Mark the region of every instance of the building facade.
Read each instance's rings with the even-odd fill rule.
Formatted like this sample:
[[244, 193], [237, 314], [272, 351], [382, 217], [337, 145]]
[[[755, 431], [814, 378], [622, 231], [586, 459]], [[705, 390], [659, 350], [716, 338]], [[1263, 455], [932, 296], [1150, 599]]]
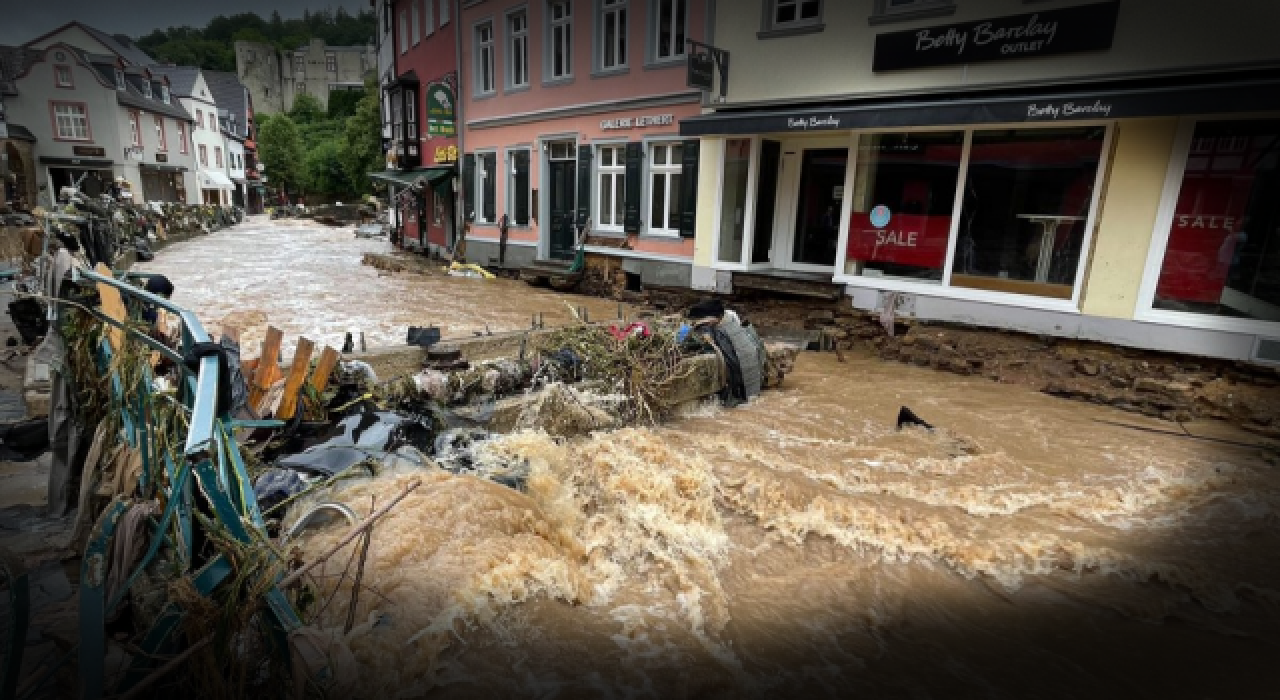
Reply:
[[233, 203], [246, 209], [248, 213], [261, 213], [263, 209], [263, 196], [265, 187], [261, 181], [257, 166], [252, 103], [248, 88], [232, 73], [203, 70], [202, 74], [218, 109], [218, 121], [229, 155], [226, 173], [235, 187], [233, 191]]
[[322, 107], [327, 110], [329, 93], [336, 90], [363, 90], [366, 79], [375, 76], [378, 68], [378, 54], [372, 45], [344, 47], [329, 46], [321, 39], [312, 39], [309, 43], [290, 51], [279, 51], [270, 44], [237, 40], [234, 45], [238, 78], [247, 86], [256, 109], [263, 113], [270, 114], [290, 111], [297, 96], [308, 93], [318, 99]]
[[35, 177], [39, 203], [49, 207], [62, 187], [78, 186], [90, 196], [104, 191], [122, 177], [134, 197], [149, 201], [190, 201], [192, 191], [185, 178], [194, 167], [188, 137], [192, 119], [174, 97], [166, 77], [141, 66], [126, 64], [119, 56], [93, 53], [67, 44], [53, 42], [40, 49], [30, 49], [21, 71], [11, 79], [16, 94], [5, 99], [8, 119], [25, 127], [35, 139]]
[[1219, 357], [1280, 363], [1280, 153], [1280, 46], [1267, 37], [1280, 18], [1280, 5], [1237, 2], [1209, 13], [1193, 2], [962, 0], [891, 1], [758, 0], [715, 15], [715, 45], [732, 55], [730, 81], [705, 114], [681, 121], [681, 135], [701, 140], [694, 288], [724, 291], [766, 278], [816, 281], [842, 290], [857, 308]]
[[462, 117], [464, 212], [469, 223], [468, 258], [516, 267], [542, 261], [572, 261], [580, 229], [588, 229], [587, 253], [623, 257], [623, 267], [649, 284], [690, 285], [694, 245], [700, 141], [680, 136], [679, 123], [701, 113], [701, 94], [686, 86], [687, 40], [707, 41], [709, 3], [702, 0], [506, 0], [463, 4], [458, 21]]
[[219, 121], [219, 108], [213, 97], [201, 69], [188, 66], [154, 66], [153, 70], [169, 77], [173, 93], [194, 120], [191, 133], [196, 167], [188, 179], [198, 196], [197, 203], [224, 205], [231, 204], [235, 186], [227, 175], [227, 148]]

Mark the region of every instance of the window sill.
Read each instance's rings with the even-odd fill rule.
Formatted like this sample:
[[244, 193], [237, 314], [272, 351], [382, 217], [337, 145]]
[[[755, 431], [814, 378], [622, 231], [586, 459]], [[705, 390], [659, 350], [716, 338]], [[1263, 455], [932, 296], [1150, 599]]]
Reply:
[[479, 93], [473, 93], [472, 101], [479, 101], [491, 99], [497, 96], [497, 94], [494, 90], [489, 92]]
[[667, 233], [660, 231], [649, 231], [651, 232], [638, 234], [636, 239], [644, 241], [652, 241], [668, 243], [684, 240], [684, 238], [680, 236], [678, 231]]
[[950, 16], [955, 13], [957, 7], [953, 4], [942, 5], [914, 10], [885, 14], [873, 15], [868, 18], [868, 24], [872, 26], [940, 17]]
[[531, 85], [527, 83], [522, 85], [516, 86], [504, 87], [503, 94], [508, 95], [517, 94], [530, 91], [531, 89]]
[[575, 78], [571, 75], [562, 77], [545, 79], [541, 82], [543, 87], [558, 87], [572, 84]]
[[672, 58], [648, 61], [644, 64], [643, 69], [647, 71], [652, 70], [662, 70], [683, 67], [687, 65], [687, 60], [686, 56], [682, 55], [677, 57]]
[[589, 235], [619, 239], [625, 239], [627, 235], [622, 228], [610, 229], [593, 228]]
[[818, 23], [800, 26], [777, 28], [762, 30], [757, 32], [757, 38], [762, 40], [800, 36], [823, 32], [825, 29], [825, 23]]
[[592, 71], [591, 76], [592, 79], [605, 78], [628, 74], [630, 70], [629, 66], [622, 66], [608, 69], [597, 69]]

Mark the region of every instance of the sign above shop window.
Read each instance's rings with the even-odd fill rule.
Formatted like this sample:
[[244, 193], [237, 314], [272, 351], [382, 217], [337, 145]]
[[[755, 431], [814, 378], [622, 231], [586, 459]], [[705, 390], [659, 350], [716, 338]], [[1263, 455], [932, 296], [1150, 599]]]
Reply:
[[650, 116], [630, 117], [602, 120], [600, 124], [601, 130], [616, 130], [638, 128], [644, 128], [652, 126], [668, 126], [675, 123], [674, 114], [663, 114]]
[[1120, 3], [1116, 1], [968, 22], [877, 35], [874, 49], [873, 70], [877, 72], [926, 67], [952, 65], [1110, 49], [1112, 44]]
[[79, 146], [73, 146], [73, 154], [77, 156], [94, 157], [105, 157], [105, 147]]
[[168, 162], [167, 155], [168, 154], [160, 153], [155, 154], [155, 159], [157, 163], [164, 163]]

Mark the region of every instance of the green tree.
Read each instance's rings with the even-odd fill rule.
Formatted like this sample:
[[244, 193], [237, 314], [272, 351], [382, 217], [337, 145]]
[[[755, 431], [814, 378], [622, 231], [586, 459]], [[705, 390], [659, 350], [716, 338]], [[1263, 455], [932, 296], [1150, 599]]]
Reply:
[[293, 106], [288, 115], [298, 124], [308, 124], [318, 122], [324, 119], [325, 113], [319, 100], [311, 94], [303, 93], [295, 97]]
[[303, 183], [303, 173], [304, 153], [297, 126], [289, 116], [283, 114], [259, 119], [258, 146], [259, 159], [265, 167], [265, 172], [271, 183], [284, 189], [287, 193], [296, 191]]
[[328, 103], [328, 119], [343, 119], [353, 115], [359, 102], [365, 95], [364, 90], [335, 90], [330, 92]]
[[371, 190], [368, 173], [384, 170], [385, 166], [385, 155], [382, 150], [380, 109], [375, 82], [369, 81], [362, 97], [356, 105], [354, 114], [345, 120], [343, 139], [342, 160], [349, 184], [354, 192], [363, 194]]
[[331, 195], [342, 194], [351, 192], [341, 158], [342, 142], [339, 137], [334, 136], [321, 141], [307, 151], [305, 163], [306, 180], [309, 191]]

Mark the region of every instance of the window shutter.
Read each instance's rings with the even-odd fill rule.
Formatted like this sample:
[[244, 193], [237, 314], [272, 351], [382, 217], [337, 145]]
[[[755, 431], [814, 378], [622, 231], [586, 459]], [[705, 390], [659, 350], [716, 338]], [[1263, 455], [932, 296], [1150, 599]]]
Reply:
[[583, 144], [578, 146], [577, 175], [577, 224], [582, 227], [590, 217], [592, 184], [592, 161], [593, 155], [591, 145]]
[[642, 227], [641, 218], [641, 199], [643, 171], [642, 157], [643, 155], [642, 144], [638, 142], [626, 143], [625, 156], [625, 189], [624, 232], [629, 233], [639, 233]]
[[517, 151], [513, 154], [515, 169], [515, 190], [514, 195], [515, 224], [522, 226], [529, 225], [529, 189], [530, 183], [529, 160], [530, 156], [528, 151]]
[[496, 153], [483, 154], [486, 175], [484, 183], [484, 212], [485, 222], [496, 223], [496, 181], [498, 173], [496, 166]]
[[679, 232], [681, 237], [694, 237], [696, 233], [697, 202], [698, 198], [699, 158], [700, 140], [685, 140], [682, 145], [682, 161], [681, 184], [679, 199], [681, 207], [680, 216]]
[[464, 196], [464, 216], [467, 221], [471, 221], [475, 212], [475, 179], [476, 167], [474, 154], [466, 154], [463, 159], [462, 176]]

